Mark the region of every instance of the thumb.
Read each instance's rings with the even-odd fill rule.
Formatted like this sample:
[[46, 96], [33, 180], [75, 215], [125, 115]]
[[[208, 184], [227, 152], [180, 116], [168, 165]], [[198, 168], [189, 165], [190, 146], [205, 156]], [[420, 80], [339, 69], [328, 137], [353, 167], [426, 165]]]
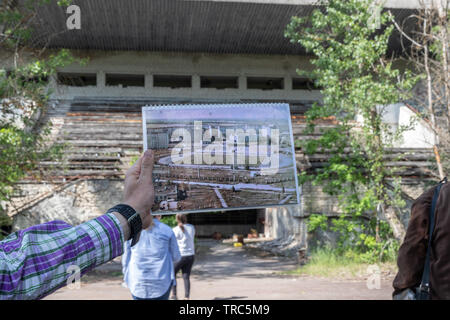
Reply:
[[129, 176], [135, 176], [135, 179], [138, 179], [140, 175], [140, 172], [142, 164], [143, 154], [128, 170], [126, 174], [127, 178]]
[[153, 150], [146, 150], [142, 159], [140, 174], [139, 179], [145, 183], [152, 183], [152, 177], [154, 161], [154, 154]]

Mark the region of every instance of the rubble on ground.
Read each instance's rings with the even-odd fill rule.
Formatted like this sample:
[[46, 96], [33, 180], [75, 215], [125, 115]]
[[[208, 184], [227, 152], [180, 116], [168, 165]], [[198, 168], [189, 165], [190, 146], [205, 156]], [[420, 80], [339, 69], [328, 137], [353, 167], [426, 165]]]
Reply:
[[283, 256], [293, 258], [298, 258], [299, 250], [303, 249], [304, 245], [297, 239], [293, 236], [289, 236], [291, 237], [280, 239], [270, 239], [272, 240], [265, 239], [261, 241], [248, 241], [245, 238], [244, 242], [246, 247], [254, 248], [266, 251], [278, 256]]

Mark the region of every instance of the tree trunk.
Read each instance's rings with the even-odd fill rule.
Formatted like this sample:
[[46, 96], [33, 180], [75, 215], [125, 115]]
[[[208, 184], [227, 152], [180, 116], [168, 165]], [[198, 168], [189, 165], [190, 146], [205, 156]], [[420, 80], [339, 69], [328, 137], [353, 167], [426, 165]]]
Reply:
[[[443, 91], [444, 98], [443, 98], [445, 109], [446, 107], [447, 115], [448, 119], [450, 119], [449, 98], [450, 95], [449, 90], [449, 77], [448, 54], [448, 10], [448, 0], [444, 8], [442, 1], [437, 1], [438, 5], [439, 18], [440, 30], [440, 34], [439, 36], [442, 47], [442, 64], [444, 83], [444, 93]], [[450, 120], [448, 124], [450, 127]]]
[[443, 180], [445, 176], [443, 168], [440, 157], [438, 148], [436, 144], [435, 144], [433, 148], [436, 160], [437, 166], [438, 166], [438, 170], [440, 178], [440, 180]]
[[[438, 149], [439, 141], [440, 140], [436, 130], [438, 130], [436, 124], [435, 113], [433, 103], [432, 78], [429, 62], [429, 51], [428, 44], [426, 41], [424, 44], [424, 66], [426, 74], [427, 92], [427, 100], [428, 110], [432, 126], [432, 130], [434, 131], [434, 143], [433, 148], [435, 156], [439, 174], [441, 181], [444, 177], [444, 172], [439, 153]], [[427, 31], [427, 19], [424, 19], [423, 32], [425, 35]], [[450, 114], [447, 112], [447, 122], [450, 122]]]
[[404, 225], [402, 223], [397, 216], [393, 207], [391, 206], [383, 205], [383, 210], [384, 216], [388, 222], [393, 232], [395, 238], [401, 243], [404, 239], [406, 232]]

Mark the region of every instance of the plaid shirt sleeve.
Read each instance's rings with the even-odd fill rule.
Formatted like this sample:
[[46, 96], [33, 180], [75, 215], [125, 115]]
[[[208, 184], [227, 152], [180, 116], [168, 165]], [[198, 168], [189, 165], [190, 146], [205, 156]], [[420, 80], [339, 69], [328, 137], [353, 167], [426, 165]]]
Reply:
[[62, 221], [54, 221], [31, 227], [27, 229], [15, 232], [0, 242], [0, 299], [40, 299], [66, 285], [68, 278], [74, 273], [67, 271], [69, 267], [74, 266], [79, 267], [81, 276], [96, 267], [122, 254], [123, 250], [123, 233], [117, 218], [111, 214], [106, 214], [74, 227]]

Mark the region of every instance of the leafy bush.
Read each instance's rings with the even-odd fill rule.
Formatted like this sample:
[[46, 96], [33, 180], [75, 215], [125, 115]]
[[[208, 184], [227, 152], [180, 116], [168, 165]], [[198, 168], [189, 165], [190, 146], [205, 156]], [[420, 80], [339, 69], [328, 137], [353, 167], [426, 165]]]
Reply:
[[[322, 248], [318, 248], [310, 252], [308, 263], [294, 270], [286, 272], [288, 274], [328, 277], [335, 279], [341, 277], [345, 278], [352, 277], [357, 277], [366, 278], [368, 274], [368, 267], [374, 263], [363, 260], [359, 254], [354, 255], [351, 250], [347, 251], [346, 254], [339, 254], [333, 249], [329, 247], [324, 247]], [[391, 273], [395, 273], [397, 268], [393, 261], [387, 261], [382, 263], [377, 262], [377, 265], [383, 270], [389, 271]]]
[[166, 216], [162, 216], [161, 221], [162, 222], [166, 224], [170, 227], [172, 228], [178, 225], [177, 221], [176, 220], [176, 216], [174, 215], [164, 215]]
[[320, 230], [330, 232], [334, 232], [338, 234], [336, 245], [334, 248], [327, 247], [315, 249], [315, 251], [323, 253], [332, 250], [332, 255], [341, 258], [349, 259], [354, 262], [361, 263], [392, 262], [396, 260], [399, 247], [399, 242], [392, 238], [392, 233], [389, 224], [383, 221], [378, 221], [379, 236], [382, 240], [377, 240], [375, 235], [376, 221], [358, 220], [343, 217], [337, 218], [331, 218], [329, 224], [327, 215], [313, 214], [308, 218], [308, 231], [312, 232]]

